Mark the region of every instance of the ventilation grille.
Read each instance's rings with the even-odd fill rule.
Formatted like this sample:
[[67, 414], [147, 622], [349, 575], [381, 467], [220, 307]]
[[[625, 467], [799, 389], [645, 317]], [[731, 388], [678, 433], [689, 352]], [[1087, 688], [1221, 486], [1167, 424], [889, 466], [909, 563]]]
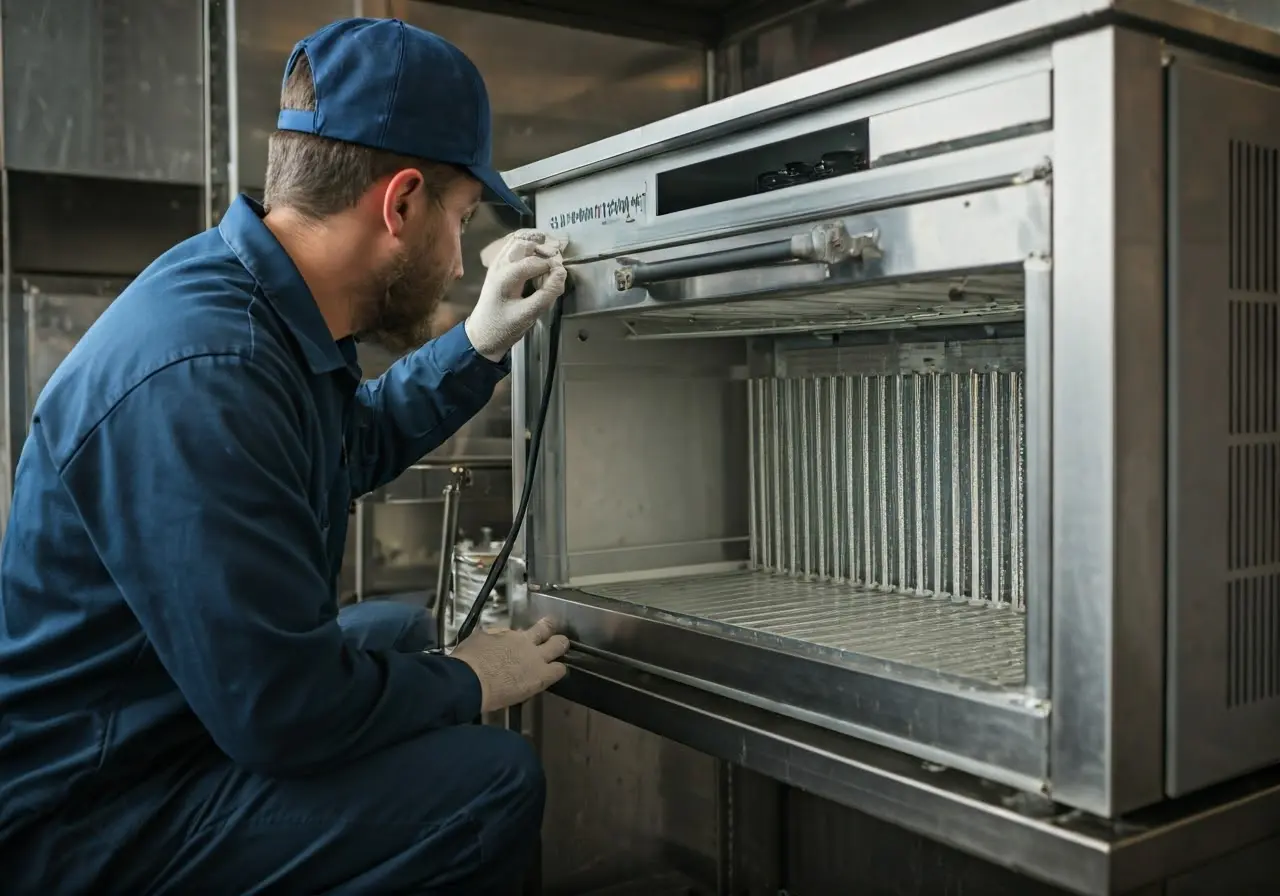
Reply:
[[1234, 290], [1275, 294], [1280, 288], [1280, 271], [1277, 266], [1277, 244], [1280, 231], [1280, 150], [1239, 141], [1230, 141], [1231, 208], [1229, 225], [1230, 261], [1230, 287]]
[[1237, 707], [1280, 696], [1280, 573], [1231, 581], [1228, 586], [1228, 658], [1230, 672], [1228, 682], [1228, 706]]
[[871, 588], [1022, 608], [1025, 589], [1025, 475], [1024, 376], [1021, 371], [807, 377], [753, 380], [750, 384], [752, 427], [751, 462], [752, 564], [756, 568], [808, 579], [843, 581]]
[[1228, 649], [1227, 705], [1237, 707], [1280, 696], [1280, 150], [1233, 140], [1230, 145], [1230, 207], [1229, 392], [1227, 585]]

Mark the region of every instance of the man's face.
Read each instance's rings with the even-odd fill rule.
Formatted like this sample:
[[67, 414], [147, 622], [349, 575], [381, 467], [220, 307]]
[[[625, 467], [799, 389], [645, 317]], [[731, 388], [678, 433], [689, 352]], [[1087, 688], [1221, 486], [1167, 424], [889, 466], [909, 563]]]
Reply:
[[480, 200], [481, 186], [475, 179], [460, 175], [442, 192], [432, 197], [421, 185], [406, 198], [409, 213], [405, 215], [403, 231], [390, 259], [375, 272], [371, 303], [361, 329], [362, 336], [376, 341], [389, 350], [399, 353], [419, 347], [431, 338], [433, 316], [452, 284], [463, 275], [461, 237]]

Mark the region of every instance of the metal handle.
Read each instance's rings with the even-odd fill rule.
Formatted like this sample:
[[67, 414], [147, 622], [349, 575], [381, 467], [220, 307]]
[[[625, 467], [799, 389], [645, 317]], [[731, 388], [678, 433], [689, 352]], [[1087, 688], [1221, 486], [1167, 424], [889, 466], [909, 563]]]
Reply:
[[773, 242], [657, 262], [643, 262], [627, 260], [614, 272], [615, 286], [621, 292], [653, 283], [708, 275], [774, 264], [798, 262], [818, 262], [833, 264], [848, 260], [882, 257], [878, 231], [851, 236], [841, 221], [819, 225], [806, 232]]

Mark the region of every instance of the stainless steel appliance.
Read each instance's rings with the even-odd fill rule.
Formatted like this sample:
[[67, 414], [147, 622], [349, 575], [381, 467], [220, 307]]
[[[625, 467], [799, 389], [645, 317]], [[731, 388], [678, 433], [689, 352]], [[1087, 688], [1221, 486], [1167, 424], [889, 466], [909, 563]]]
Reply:
[[[513, 588], [516, 617], [554, 616], [576, 641], [563, 695], [1081, 893], [1125, 892], [1280, 833], [1280, 418], [1280, 34], [1162, 0], [1025, 0], [510, 172], [509, 179], [535, 203], [537, 226], [569, 234], [573, 279], [542, 459]], [[513, 388], [514, 432], [528, 431], [545, 371], [545, 326], [520, 349]]]

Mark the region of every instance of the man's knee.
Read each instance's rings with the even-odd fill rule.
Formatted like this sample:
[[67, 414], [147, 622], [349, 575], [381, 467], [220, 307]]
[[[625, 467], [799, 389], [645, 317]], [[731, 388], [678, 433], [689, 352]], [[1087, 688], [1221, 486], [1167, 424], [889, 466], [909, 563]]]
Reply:
[[392, 650], [406, 653], [424, 651], [436, 646], [434, 618], [424, 607], [392, 601], [370, 600], [344, 607], [339, 613], [338, 621], [347, 639], [357, 647], [368, 650]]
[[[181, 791], [176, 807], [163, 807], [172, 796], [158, 781], [154, 789], [162, 796], [154, 808], [184, 819], [219, 815], [225, 820], [213, 829], [205, 826], [195, 845], [185, 840], [194, 824], [162, 825], [160, 830], [176, 839], [157, 846], [155, 837], [139, 838], [148, 851], [137, 863], [144, 874], [165, 872], [173, 892], [193, 892], [203, 887], [225, 892], [245, 892], [256, 881], [274, 879], [291, 892], [328, 892], [346, 886], [358, 892], [434, 892], [472, 896], [502, 892], [519, 881], [536, 848], [545, 800], [545, 780], [539, 759], [529, 742], [517, 733], [490, 726], [462, 725], [432, 731], [370, 754], [329, 773], [306, 778], [268, 779], [241, 769], [224, 759]], [[186, 857], [178, 875], [170, 858], [181, 853]], [[140, 892], [150, 888], [146, 878], [126, 890]]]
[[[463, 822], [463, 829], [470, 831], [476, 850], [465, 856], [455, 851], [456, 862], [446, 876], [454, 882], [440, 891], [454, 894], [507, 893], [520, 881], [538, 846], [546, 795], [546, 783], [541, 763], [531, 744], [517, 733], [496, 727], [468, 725], [431, 733], [419, 743], [436, 758], [446, 761], [440, 774], [453, 776], [446, 786], [453, 795], [441, 809]], [[440, 861], [439, 850], [424, 841], [411, 851], [425, 862], [420, 885], [438, 879], [435, 874], [426, 872]], [[429, 788], [437, 801], [441, 795], [437, 785]]]
[[483, 758], [482, 766], [489, 769], [489, 782], [477, 796], [473, 815], [487, 831], [489, 837], [514, 846], [536, 838], [541, 825], [546, 798], [546, 780], [541, 761], [532, 745], [519, 733], [487, 726], [468, 726], [466, 730], [471, 747]]

